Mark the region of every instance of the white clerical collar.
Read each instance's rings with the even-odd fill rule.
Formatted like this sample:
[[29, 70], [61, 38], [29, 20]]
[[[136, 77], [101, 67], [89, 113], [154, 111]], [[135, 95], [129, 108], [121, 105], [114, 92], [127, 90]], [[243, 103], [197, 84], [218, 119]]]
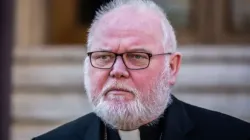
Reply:
[[119, 135], [121, 139], [122, 140], [140, 140], [140, 132], [137, 128], [136, 130], [128, 131], [126, 131], [118, 130]]

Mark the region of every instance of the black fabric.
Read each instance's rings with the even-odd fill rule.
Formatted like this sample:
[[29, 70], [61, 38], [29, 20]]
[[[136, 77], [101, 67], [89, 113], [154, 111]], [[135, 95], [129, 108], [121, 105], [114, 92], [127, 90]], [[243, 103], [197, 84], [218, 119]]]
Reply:
[[[165, 112], [164, 116], [164, 121], [159, 123], [163, 126], [163, 133], [162, 140], [250, 140], [250, 124], [238, 119], [224, 114], [194, 106], [180, 101], [173, 96], [173, 102], [168, 108]], [[76, 120], [66, 124], [47, 133], [37, 137], [32, 140], [104, 140], [102, 122], [93, 112]], [[154, 140], [153, 138], [150, 140]]]
[[[144, 125], [139, 128], [140, 134], [140, 136], [141, 140], [159, 140], [160, 138], [160, 136], [163, 131], [161, 123], [163, 122], [163, 118], [165, 117], [161, 117], [157, 123], [156, 122], [153, 124], [146, 124]], [[121, 138], [119, 136], [118, 130], [115, 130], [108, 127], [106, 127], [107, 131], [107, 134], [108, 140], [121, 140]], [[103, 124], [103, 129], [105, 129], [104, 125]]]
[[164, 125], [162, 125], [166, 122], [164, 121], [165, 119], [165, 115], [164, 117], [165, 111], [164, 114], [162, 114], [158, 120], [156, 120], [152, 123], [144, 125], [139, 128], [140, 132], [140, 136], [141, 140], [160, 140], [162, 133], [163, 135], [164, 129]]
[[159, 140], [160, 136], [163, 131], [163, 129], [161, 129], [160, 124], [156, 124], [154, 125], [149, 125], [151, 126], [147, 125], [144, 125], [139, 128], [140, 134], [140, 136], [141, 140]]
[[107, 127], [107, 131], [108, 137], [107, 136], [108, 140], [121, 140], [119, 136], [118, 131]]

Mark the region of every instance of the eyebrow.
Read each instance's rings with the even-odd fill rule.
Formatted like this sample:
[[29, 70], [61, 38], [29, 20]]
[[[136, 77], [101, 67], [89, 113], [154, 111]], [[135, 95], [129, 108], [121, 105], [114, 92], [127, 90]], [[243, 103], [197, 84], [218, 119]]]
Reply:
[[110, 49], [106, 49], [100, 48], [96, 50], [93, 51], [107, 51], [112, 52], [112, 50]]
[[152, 53], [152, 52], [146, 49], [142, 48], [134, 48], [136, 49], [131, 49], [127, 52], [141, 52]]
[[[133, 48], [135, 49], [131, 49], [124, 51], [127, 52], [141, 52], [152, 53], [152, 52], [146, 49], [142, 48]], [[112, 50], [110, 49], [99, 48], [101, 49], [95, 51], [105, 51], [112, 52]]]

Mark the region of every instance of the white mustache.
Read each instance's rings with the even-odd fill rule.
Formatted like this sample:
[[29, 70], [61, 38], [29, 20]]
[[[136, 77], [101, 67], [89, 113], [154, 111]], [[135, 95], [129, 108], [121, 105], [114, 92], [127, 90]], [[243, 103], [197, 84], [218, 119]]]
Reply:
[[100, 95], [105, 96], [109, 91], [116, 90], [120, 90], [129, 92], [136, 96], [138, 96], [138, 92], [139, 92], [137, 89], [133, 88], [130, 86], [126, 84], [121, 82], [115, 82], [117, 81], [113, 82], [112, 82], [104, 86], [104, 87]]

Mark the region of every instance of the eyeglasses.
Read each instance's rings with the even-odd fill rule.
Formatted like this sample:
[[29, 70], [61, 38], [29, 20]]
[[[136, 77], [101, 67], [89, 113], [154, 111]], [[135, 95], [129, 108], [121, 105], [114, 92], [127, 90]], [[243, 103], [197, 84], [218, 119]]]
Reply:
[[169, 55], [173, 54], [171, 52], [159, 54], [154, 54], [143, 52], [129, 52], [121, 53], [119, 54], [107, 51], [97, 51], [93, 52], [88, 52], [87, 54], [90, 58], [91, 65], [96, 68], [103, 69], [108, 69], [112, 68], [115, 62], [116, 62], [117, 56], [121, 56], [123, 62], [128, 69], [135, 70], [144, 69], [148, 67], [149, 66], [151, 57], [155, 56], [164, 55]]

